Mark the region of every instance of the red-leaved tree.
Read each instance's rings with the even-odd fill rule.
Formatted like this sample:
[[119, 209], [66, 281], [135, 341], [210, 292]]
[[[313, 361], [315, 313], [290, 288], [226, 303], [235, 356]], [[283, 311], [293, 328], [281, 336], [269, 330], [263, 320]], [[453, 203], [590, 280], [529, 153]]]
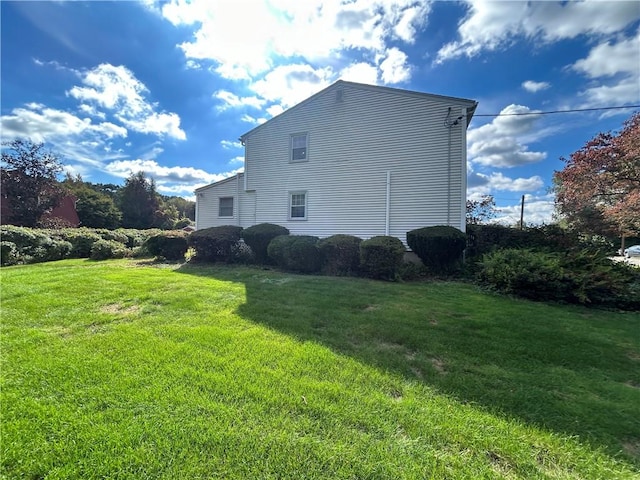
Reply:
[[615, 234], [623, 237], [640, 234], [640, 111], [624, 122], [624, 127], [618, 134], [600, 133], [567, 159], [561, 158], [566, 164], [563, 170], [554, 172], [554, 177], [557, 209], [571, 225], [583, 232], [595, 234]]

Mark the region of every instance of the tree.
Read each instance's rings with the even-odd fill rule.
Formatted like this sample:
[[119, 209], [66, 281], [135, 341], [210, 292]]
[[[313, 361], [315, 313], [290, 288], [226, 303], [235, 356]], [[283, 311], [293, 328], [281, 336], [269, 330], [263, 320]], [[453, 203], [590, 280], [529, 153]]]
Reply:
[[496, 216], [496, 208], [494, 197], [490, 195], [485, 195], [479, 200], [466, 200], [466, 224], [482, 224], [487, 222]]
[[565, 217], [571, 226], [584, 233], [615, 234], [624, 237], [628, 235], [640, 234], [640, 111], [625, 122], [622, 131], [616, 135], [611, 133], [599, 133], [579, 150], [570, 155], [569, 159], [561, 158], [566, 164], [563, 170], [554, 172], [556, 203], [559, 213]]
[[99, 186], [83, 181], [79, 174], [74, 178], [68, 174], [66, 178], [63, 182], [63, 186], [67, 188], [76, 198], [76, 210], [82, 226], [94, 228], [101, 228], [114, 229], [119, 227], [121, 222], [122, 214], [111, 197], [107, 194], [101, 193], [101, 189], [95, 187]]
[[143, 171], [137, 173], [133, 173], [125, 180], [125, 184], [119, 191], [118, 198], [118, 202], [122, 215], [122, 226], [126, 228], [145, 229], [156, 227], [156, 214], [159, 210], [161, 205], [159, 197], [156, 191], [155, 183], [153, 179], [147, 179]]
[[58, 205], [65, 193], [57, 181], [57, 174], [63, 170], [57, 155], [44, 149], [44, 143], [35, 143], [30, 140], [17, 139], [2, 145], [8, 150], [3, 150], [1, 156], [1, 173], [0, 177], [3, 203], [6, 201], [7, 223], [23, 226], [34, 227], [43, 215]]

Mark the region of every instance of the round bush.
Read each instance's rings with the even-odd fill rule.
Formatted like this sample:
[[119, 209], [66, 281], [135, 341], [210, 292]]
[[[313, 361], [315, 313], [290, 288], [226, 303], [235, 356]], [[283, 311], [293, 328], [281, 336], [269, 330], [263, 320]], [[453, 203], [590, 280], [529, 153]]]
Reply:
[[204, 261], [213, 262], [217, 261], [232, 262], [236, 257], [240, 250], [241, 234], [243, 230], [240, 226], [227, 225], [225, 226], [212, 227], [195, 231], [190, 234], [188, 238], [188, 245], [196, 251], [194, 259], [197, 261]]
[[317, 245], [319, 238], [313, 236], [281, 235], [273, 239], [268, 246], [268, 255], [276, 265], [286, 270], [303, 273], [310, 273], [319, 272], [321, 265], [321, 259]]
[[360, 262], [360, 246], [362, 239], [355, 236], [342, 234], [338, 234], [326, 238], [319, 241], [318, 246], [323, 261], [322, 272], [327, 275], [336, 276], [347, 276], [357, 274]]
[[262, 223], [246, 228], [242, 233], [242, 237], [245, 242], [251, 249], [255, 257], [255, 261], [258, 263], [267, 264], [271, 262], [267, 250], [270, 243], [275, 237], [282, 235], [287, 235], [291, 232], [285, 227], [269, 223]]
[[0, 265], [5, 266], [13, 265], [18, 263], [19, 259], [18, 254], [18, 250], [14, 242], [4, 241], [0, 241]]
[[90, 257], [93, 260], [103, 260], [115, 258], [122, 258], [126, 256], [127, 252], [127, 248], [122, 243], [112, 240], [105, 240], [101, 239], [95, 242], [94, 242], [91, 248]]
[[403, 244], [399, 239], [389, 236], [375, 236], [370, 239], [362, 241], [360, 245], [360, 266], [365, 275], [371, 278], [380, 279], [395, 280], [406, 250]]
[[91, 229], [83, 228], [77, 229], [66, 229], [62, 231], [62, 235], [63, 239], [70, 242], [72, 246], [70, 254], [71, 258], [89, 258], [91, 254], [91, 250], [94, 243], [103, 239]]
[[144, 244], [143, 247], [152, 255], [166, 258], [168, 260], [184, 260], [185, 254], [188, 248], [188, 242], [184, 235], [167, 233], [152, 236], [147, 239]]
[[127, 245], [129, 241], [129, 237], [124, 233], [122, 231], [105, 229], [104, 227], [100, 229], [95, 229], [94, 232], [99, 235], [102, 239], [107, 240], [112, 240], [117, 241], [125, 245]]
[[466, 246], [467, 239], [465, 234], [456, 228], [449, 226], [433, 226], [413, 230], [406, 233], [407, 243], [411, 249], [422, 261], [427, 268], [437, 273], [448, 273], [455, 269], [457, 263], [461, 260], [463, 252]]

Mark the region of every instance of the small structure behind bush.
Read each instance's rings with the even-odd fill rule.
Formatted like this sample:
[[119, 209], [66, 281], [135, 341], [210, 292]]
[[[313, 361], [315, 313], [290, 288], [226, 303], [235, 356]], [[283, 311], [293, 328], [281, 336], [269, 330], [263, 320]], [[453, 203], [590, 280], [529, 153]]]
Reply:
[[193, 260], [199, 261], [216, 262], [214, 261], [232, 262], [235, 258], [239, 250], [243, 228], [239, 226], [228, 225], [224, 226], [212, 227], [195, 231], [190, 234], [188, 238], [188, 242], [189, 246], [194, 248], [196, 253]]
[[430, 270], [436, 273], [449, 273], [453, 271], [459, 263], [465, 248], [467, 239], [466, 234], [455, 228], [450, 226], [431, 226], [410, 231], [406, 233], [407, 243], [411, 249], [422, 261], [425, 266]]
[[360, 258], [360, 246], [362, 239], [353, 235], [338, 234], [319, 240], [318, 247], [322, 257], [322, 271], [325, 275], [336, 276], [346, 276], [355, 275], [359, 272]]
[[360, 242], [360, 266], [363, 273], [370, 278], [378, 279], [395, 280], [403, 259], [405, 248], [403, 244], [398, 238], [389, 236], [376, 236]]
[[188, 243], [185, 235], [173, 232], [171, 233], [162, 233], [148, 238], [143, 245], [143, 248], [152, 255], [159, 257], [163, 257], [168, 260], [183, 260], [188, 247]]
[[268, 246], [268, 254], [271, 260], [279, 267], [286, 270], [302, 273], [314, 273], [320, 270], [322, 262], [319, 250], [317, 246], [319, 239], [314, 236], [280, 235], [272, 240]]
[[270, 259], [268, 253], [268, 247], [270, 242], [276, 237], [282, 235], [287, 235], [291, 232], [285, 227], [269, 223], [262, 223], [246, 228], [242, 233], [242, 237], [247, 245], [250, 247], [255, 257], [255, 262], [263, 264], [270, 264]]

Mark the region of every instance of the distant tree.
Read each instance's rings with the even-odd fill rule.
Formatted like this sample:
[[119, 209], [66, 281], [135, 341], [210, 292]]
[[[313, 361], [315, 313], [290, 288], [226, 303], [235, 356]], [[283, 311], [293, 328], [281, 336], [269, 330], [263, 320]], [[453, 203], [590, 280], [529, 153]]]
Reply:
[[122, 214], [116, 205], [112, 197], [107, 194], [101, 192], [96, 185], [83, 181], [80, 175], [73, 177], [67, 173], [67, 176], [61, 184], [76, 197], [76, 210], [82, 226], [94, 228], [101, 228], [114, 229], [119, 227], [121, 222]]
[[493, 196], [489, 195], [485, 195], [479, 200], [466, 200], [466, 224], [482, 224], [487, 222], [496, 216], [496, 204]]
[[58, 205], [64, 194], [64, 190], [60, 186], [56, 176], [63, 170], [58, 156], [50, 151], [45, 151], [43, 143], [35, 143], [30, 140], [17, 139], [7, 143], [3, 143], [3, 150], [1, 155], [0, 178], [3, 203], [7, 202], [8, 217], [5, 222], [21, 226], [35, 227], [42, 216]]
[[137, 173], [133, 173], [126, 179], [125, 184], [118, 192], [118, 203], [122, 216], [122, 226], [126, 228], [146, 229], [156, 227], [157, 223], [156, 212], [160, 211], [161, 203], [159, 197], [156, 191], [155, 181], [152, 179], [147, 179], [143, 171]]
[[570, 155], [569, 159], [562, 158], [566, 165], [563, 170], [555, 172], [554, 179], [557, 209], [570, 225], [582, 232], [593, 234], [609, 234], [613, 233], [622, 237], [640, 234], [640, 111], [625, 122], [622, 130], [619, 134], [599, 133], [579, 150]]
[[165, 205], [170, 205], [174, 206], [177, 210], [179, 218], [187, 218], [191, 220], [195, 221], [195, 202], [186, 199], [181, 197], [175, 196], [162, 196], [162, 199]]

